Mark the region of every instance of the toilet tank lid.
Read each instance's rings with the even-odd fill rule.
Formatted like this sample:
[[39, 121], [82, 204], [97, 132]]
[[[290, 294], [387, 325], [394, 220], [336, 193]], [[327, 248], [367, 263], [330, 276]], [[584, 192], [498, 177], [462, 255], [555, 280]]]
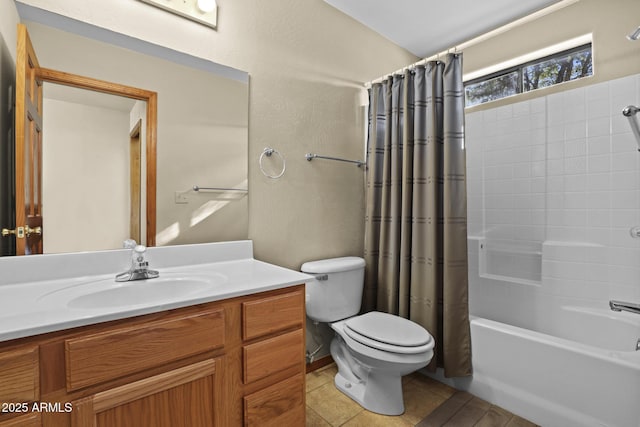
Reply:
[[334, 273], [354, 270], [365, 267], [365, 262], [363, 258], [357, 257], [339, 257], [341, 258], [336, 258], [312, 261], [302, 264], [301, 271], [307, 273]]

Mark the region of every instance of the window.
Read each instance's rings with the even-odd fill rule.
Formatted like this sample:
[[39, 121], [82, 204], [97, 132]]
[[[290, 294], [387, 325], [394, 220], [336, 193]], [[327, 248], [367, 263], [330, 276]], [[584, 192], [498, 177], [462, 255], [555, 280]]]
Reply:
[[592, 50], [592, 45], [589, 43], [584, 45], [531, 61], [487, 75], [465, 82], [465, 90], [466, 106], [468, 107], [518, 94], [593, 75]]

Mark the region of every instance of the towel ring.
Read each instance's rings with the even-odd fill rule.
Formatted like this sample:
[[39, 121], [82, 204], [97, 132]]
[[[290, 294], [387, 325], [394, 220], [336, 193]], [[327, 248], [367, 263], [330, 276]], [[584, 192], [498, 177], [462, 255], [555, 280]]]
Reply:
[[[266, 147], [260, 156], [259, 160], [259, 164], [261, 172], [268, 178], [273, 179], [277, 179], [281, 178], [284, 174], [286, 169], [286, 160], [282, 154], [278, 151], [270, 147]], [[271, 157], [274, 153], [278, 155], [282, 161], [282, 169], [279, 174], [271, 175], [265, 171], [263, 165], [264, 156]]]

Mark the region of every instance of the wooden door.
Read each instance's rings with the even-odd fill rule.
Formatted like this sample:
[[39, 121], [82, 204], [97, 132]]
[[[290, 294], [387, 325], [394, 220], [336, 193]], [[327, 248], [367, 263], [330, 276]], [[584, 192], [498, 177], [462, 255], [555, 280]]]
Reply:
[[133, 426], [178, 427], [204, 427], [225, 426], [221, 416], [223, 409], [221, 386], [222, 377], [215, 372], [220, 359], [210, 359], [171, 371], [105, 391], [73, 402], [71, 427], [114, 427]]
[[33, 254], [41, 254], [43, 249], [42, 210], [42, 115], [43, 98], [42, 81], [36, 78], [36, 73], [39, 66], [37, 58], [25, 26], [19, 23], [18, 30], [16, 75], [16, 87], [15, 166], [16, 246], [16, 255]]

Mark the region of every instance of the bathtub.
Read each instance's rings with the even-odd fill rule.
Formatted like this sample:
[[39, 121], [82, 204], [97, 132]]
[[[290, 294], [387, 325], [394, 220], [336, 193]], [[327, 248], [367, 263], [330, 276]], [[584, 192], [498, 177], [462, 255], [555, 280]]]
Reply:
[[605, 311], [566, 306], [563, 315], [573, 319], [580, 328], [573, 340], [506, 324], [485, 318], [471, 317], [473, 377], [467, 378], [445, 379], [440, 369], [434, 376], [438, 380], [470, 393], [544, 427], [640, 427], [640, 351], [635, 351], [640, 329], [640, 321], [621, 313], [609, 314]]
[[[576, 315], [576, 322], [584, 321], [581, 327], [577, 338], [591, 343], [576, 341], [505, 324], [484, 318], [472, 317], [471, 325], [474, 376], [461, 387], [471, 393], [543, 426], [572, 427], [601, 426], [640, 427], [640, 351], [635, 351], [635, 346], [639, 337], [640, 327], [627, 319], [618, 319], [593, 310], [587, 310], [577, 307], [565, 307], [566, 316]], [[602, 327], [592, 327], [603, 319]], [[611, 333], [618, 328], [625, 333]]]
[[[580, 250], [584, 259], [601, 257], [600, 248], [593, 245], [560, 244], [552, 242], [543, 244], [540, 280], [531, 280], [531, 276], [516, 278], [488, 274], [483, 262], [483, 240], [470, 240], [469, 279], [473, 376], [468, 378], [445, 379], [439, 369], [435, 378], [470, 393], [545, 427], [587, 427], [591, 426], [640, 427], [640, 351], [636, 351], [640, 334], [640, 314], [610, 311], [607, 296], [598, 298], [576, 297], [575, 288], [585, 293], [599, 283], [587, 283], [584, 278], [565, 277], [560, 280], [549, 272], [547, 261], [554, 256], [576, 257]], [[532, 251], [532, 257], [540, 255]]]

